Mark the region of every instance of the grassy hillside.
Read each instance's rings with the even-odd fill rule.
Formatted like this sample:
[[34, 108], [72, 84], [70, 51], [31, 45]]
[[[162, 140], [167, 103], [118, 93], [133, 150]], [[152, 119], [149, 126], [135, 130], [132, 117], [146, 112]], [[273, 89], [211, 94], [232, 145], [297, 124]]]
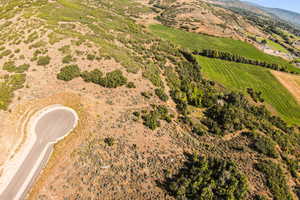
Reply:
[[247, 58], [254, 59], [262, 61], [265, 61], [269, 63], [274, 63], [278, 64], [282, 66], [286, 66], [289, 70], [299, 72], [300, 74], [300, 69], [297, 68], [290, 64], [286, 61], [279, 57], [274, 56], [266, 54], [257, 49], [253, 46], [245, 42], [228, 38], [223, 38], [215, 37], [193, 33], [183, 31], [171, 28], [161, 25], [151, 25], [150, 30], [155, 34], [159, 36], [191, 50], [195, 50], [200, 51], [204, 49], [212, 49], [216, 50], [229, 52], [233, 54], [237, 54]]
[[263, 97], [266, 101], [269, 104], [286, 120], [291, 123], [300, 123], [300, 107], [294, 99], [292, 95], [282, 86], [270, 72], [269, 70], [261, 67], [243, 64], [239, 64], [231, 62], [197, 56], [197, 58], [201, 65], [203, 69], [203, 73], [210, 79], [214, 80], [229, 88], [240, 91], [245, 93], [247, 88], [252, 88], [263, 93]]

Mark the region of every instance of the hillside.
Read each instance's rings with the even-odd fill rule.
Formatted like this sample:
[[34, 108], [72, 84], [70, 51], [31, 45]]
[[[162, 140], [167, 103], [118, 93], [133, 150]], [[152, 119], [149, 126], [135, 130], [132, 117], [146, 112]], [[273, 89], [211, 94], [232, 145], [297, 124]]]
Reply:
[[274, 15], [279, 18], [286, 21], [291, 23], [298, 27], [299, 29], [300, 25], [300, 21], [299, 23], [300, 18], [300, 14], [298, 13], [286, 10], [277, 8], [270, 8], [262, 7], [262, 9], [271, 14]]
[[[0, 188], [9, 170], [20, 157], [30, 139], [30, 120], [40, 110], [48, 106], [60, 104], [74, 109], [79, 118], [76, 128], [65, 138], [54, 145], [54, 151], [26, 195], [26, 199], [167, 199], [254, 199], [297, 199], [300, 190], [299, 173], [300, 146], [299, 105], [286, 85], [290, 78], [280, 74], [284, 69], [297, 82], [300, 70], [287, 60], [264, 53], [253, 45], [262, 45], [248, 38], [250, 33], [267, 40], [269, 35], [262, 27], [251, 23], [243, 16], [228, 9], [216, 6], [209, 1], [172, 1], [68, 0], [0, 0], [0, 111]], [[226, 55], [217, 59], [195, 55], [207, 49], [218, 50], [217, 56]], [[277, 71], [270, 71], [273, 66]]]

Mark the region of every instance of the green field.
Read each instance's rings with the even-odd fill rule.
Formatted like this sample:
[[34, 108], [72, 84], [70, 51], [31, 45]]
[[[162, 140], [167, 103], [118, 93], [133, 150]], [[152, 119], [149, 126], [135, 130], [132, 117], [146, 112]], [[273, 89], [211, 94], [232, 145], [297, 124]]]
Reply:
[[271, 40], [267, 40], [267, 45], [274, 50], [275, 50], [285, 53], [289, 53], [289, 51], [279, 44]]
[[203, 72], [205, 76], [212, 80], [214, 80], [228, 88], [245, 93], [247, 88], [252, 88], [257, 91], [261, 91], [263, 93], [262, 97], [265, 99], [266, 103], [272, 106], [278, 113], [285, 120], [290, 123], [300, 123], [300, 106], [295, 100], [291, 94], [284, 88], [270, 72], [268, 69], [262, 67], [225, 61], [203, 57], [201, 56], [197, 56], [198, 61], [202, 67]]
[[233, 54], [237, 54], [243, 56], [247, 58], [252, 59], [263, 61], [270, 63], [274, 63], [278, 64], [282, 66], [286, 66], [290, 71], [294, 71], [300, 73], [300, 69], [295, 67], [285, 60], [279, 57], [274, 56], [266, 54], [252, 46], [252, 45], [245, 42], [228, 38], [215, 37], [211, 36], [193, 33], [188, 32], [156, 24], [149, 27], [152, 33], [156, 35], [161, 37], [181, 46], [189, 49], [193, 51], [193, 50], [200, 51], [204, 49], [212, 49], [222, 51], [229, 52]]

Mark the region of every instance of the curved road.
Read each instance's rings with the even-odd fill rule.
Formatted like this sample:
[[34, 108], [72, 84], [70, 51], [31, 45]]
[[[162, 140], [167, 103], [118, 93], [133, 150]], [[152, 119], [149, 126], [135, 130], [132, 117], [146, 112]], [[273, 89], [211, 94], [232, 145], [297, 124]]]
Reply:
[[53, 144], [57, 142], [70, 132], [77, 124], [77, 116], [76, 112], [69, 108], [60, 106], [55, 108], [48, 112], [41, 114], [35, 123], [33, 129], [36, 135], [36, 140], [30, 151], [27, 155], [22, 164], [16, 173], [15, 173], [10, 182], [0, 195], [0, 200], [15, 200], [24, 199], [28, 191], [34, 182], [35, 179], [39, 174], [41, 170], [44, 166], [48, 160], [53, 150]]

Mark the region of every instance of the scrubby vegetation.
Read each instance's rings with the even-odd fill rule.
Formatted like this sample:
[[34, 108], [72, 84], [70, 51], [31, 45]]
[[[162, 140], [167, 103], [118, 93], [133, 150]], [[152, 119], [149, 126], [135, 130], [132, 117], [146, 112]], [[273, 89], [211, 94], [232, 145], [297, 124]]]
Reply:
[[165, 182], [165, 184], [170, 194], [174, 196], [178, 199], [214, 199], [239, 200], [244, 199], [248, 189], [247, 181], [245, 176], [238, 170], [234, 163], [225, 160], [214, 158], [208, 158], [195, 155], [193, 157], [191, 156], [180, 171], [170, 179]]
[[168, 108], [162, 105], [155, 106], [157, 105], [152, 105], [153, 109], [149, 111], [144, 111], [145, 114], [143, 115], [142, 116], [143, 121], [144, 125], [153, 130], [154, 130], [160, 126], [160, 120], [164, 120], [167, 122], [171, 122], [172, 118], [172, 117], [169, 113]]
[[8, 107], [14, 96], [14, 91], [19, 89], [23, 87], [26, 80], [26, 75], [24, 74], [15, 74], [13, 75], [8, 75], [3, 78], [0, 83], [0, 109], [2, 110], [6, 110]]
[[258, 170], [265, 174], [267, 184], [271, 191], [274, 195], [274, 199], [277, 200], [281, 200], [285, 199], [286, 200], [291, 200], [293, 199], [291, 195], [290, 191], [287, 185], [286, 179], [281, 167], [277, 164], [276, 164], [271, 161], [265, 161], [257, 164], [256, 166]]
[[276, 149], [276, 143], [271, 139], [267, 137], [260, 134], [251, 132], [246, 132], [248, 133], [243, 133], [245, 134], [250, 138], [252, 139], [251, 148], [252, 148], [260, 153], [273, 158], [277, 158], [279, 155]]
[[169, 98], [167, 94], [165, 93], [163, 89], [159, 88], [155, 89], [155, 94], [163, 101], [167, 101]]
[[30, 66], [28, 65], [30, 64], [23, 64], [19, 66], [16, 66], [14, 61], [9, 61], [5, 63], [4, 62], [3, 69], [4, 70], [5, 70], [9, 72], [19, 73], [23, 73], [28, 70]]
[[63, 67], [57, 75], [57, 78], [61, 80], [68, 81], [69, 81], [75, 78], [80, 76], [80, 70], [78, 66], [79, 65], [70, 65]]

